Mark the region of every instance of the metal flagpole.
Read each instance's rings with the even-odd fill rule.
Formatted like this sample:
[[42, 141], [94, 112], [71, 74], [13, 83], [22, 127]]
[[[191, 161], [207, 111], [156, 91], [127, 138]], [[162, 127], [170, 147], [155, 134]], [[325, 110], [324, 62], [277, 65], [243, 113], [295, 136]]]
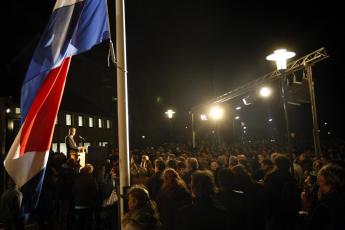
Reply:
[[128, 118], [128, 104], [127, 81], [126, 51], [125, 28], [125, 13], [124, 0], [116, 0], [116, 43], [117, 65], [117, 82], [118, 114], [118, 122], [119, 156], [119, 162], [120, 190], [120, 216], [122, 217], [125, 211], [125, 197], [128, 187], [130, 184], [129, 151], [129, 141]]

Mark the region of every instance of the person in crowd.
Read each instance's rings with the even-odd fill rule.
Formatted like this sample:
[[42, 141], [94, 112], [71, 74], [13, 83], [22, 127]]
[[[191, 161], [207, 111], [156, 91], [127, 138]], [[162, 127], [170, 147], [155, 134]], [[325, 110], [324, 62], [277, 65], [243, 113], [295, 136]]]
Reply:
[[167, 161], [167, 167], [169, 168], [173, 168], [171, 169], [177, 170], [177, 161], [175, 159], [171, 159]]
[[74, 182], [73, 190], [74, 204], [74, 210], [76, 213], [76, 223], [75, 229], [85, 229], [87, 230], [92, 228], [92, 222], [94, 218], [94, 211], [99, 201], [98, 192], [98, 185], [96, 179], [92, 176], [94, 168], [92, 164], [87, 163], [82, 169], [81, 175], [76, 178]]
[[270, 159], [266, 158], [267, 159], [263, 159], [261, 163], [261, 168], [263, 171], [263, 179], [265, 182], [265, 180], [269, 174], [271, 174], [275, 169], [273, 163]]
[[117, 176], [117, 171], [115, 167], [113, 167], [110, 171], [108, 176], [106, 178], [105, 182], [101, 187], [101, 191], [102, 195], [101, 195], [103, 214], [101, 222], [102, 222], [103, 226], [107, 227], [112, 230], [118, 229], [118, 223], [119, 225], [118, 216], [118, 195], [117, 197], [119, 182]]
[[216, 174], [216, 172], [218, 168], [218, 165], [217, 160], [213, 160], [210, 162], [210, 166], [209, 167], [211, 171], [215, 176]]
[[59, 204], [58, 219], [60, 229], [69, 229], [72, 224], [73, 202], [73, 189], [74, 181], [78, 173], [79, 169], [75, 169], [75, 160], [70, 158], [65, 161], [62, 165], [60, 170], [57, 182], [57, 187]]
[[145, 171], [145, 175], [149, 177], [150, 176], [152, 175], [153, 169], [152, 164], [150, 160], [148, 155], [147, 154], [143, 154], [141, 160], [140, 168], [144, 170]]
[[124, 216], [122, 220], [122, 230], [155, 230], [161, 227], [158, 210], [155, 202], [151, 199], [148, 191], [142, 186], [138, 185], [134, 185], [129, 189], [128, 194], [128, 207], [129, 211]]
[[191, 187], [192, 195], [194, 199], [193, 204], [181, 208], [177, 215], [175, 225], [175, 229], [182, 230], [199, 229], [197, 230], [222, 229], [230, 229], [228, 225], [227, 216], [225, 209], [217, 206], [214, 200], [215, 190], [215, 185], [213, 173], [208, 170], [194, 172], [191, 177]]
[[166, 167], [164, 161], [160, 159], [156, 159], [154, 162], [154, 173], [146, 182], [146, 186], [152, 199], [155, 200], [156, 200], [157, 195], [163, 183], [162, 174]]
[[266, 230], [292, 230], [296, 229], [298, 218], [298, 212], [300, 209], [300, 197], [298, 191], [297, 183], [295, 179], [290, 172], [291, 162], [289, 158], [285, 155], [281, 154], [277, 154], [272, 157], [276, 170], [267, 176], [264, 185], [265, 198], [266, 206]]
[[261, 186], [253, 180], [248, 171], [246, 167], [241, 164], [238, 164], [231, 169], [234, 174], [234, 188], [236, 191], [240, 191], [244, 192], [247, 200], [247, 204], [248, 218], [247, 226], [243, 226], [243, 228], [247, 227], [249, 229], [253, 229], [260, 230], [265, 228], [264, 217], [262, 210], [264, 203], [263, 198], [264, 200], [263, 190]]
[[24, 230], [24, 225], [20, 217], [20, 211], [22, 206], [22, 202], [23, 196], [21, 192], [15, 184], [13, 180], [9, 177], [8, 185], [8, 189], [3, 192], [1, 196], [0, 205], [0, 220], [3, 224], [4, 230]]
[[175, 217], [178, 211], [181, 207], [186, 205], [191, 204], [192, 200], [191, 196], [189, 192], [185, 183], [174, 169], [169, 168], [164, 171], [163, 176], [163, 185], [158, 194], [157, 199], [157, 203], [163, 228], [167, 230], [174, 229], [174, 225]]
[[186, 184], [189, 188], [190, 190], [191, 176], [192, 174], [199, 169], [199, 164], [197, 159], [193, 157], [187, 159], [187, 171], [185, 175], [183, 176], [183, 180], [184, 180]]
[[52, 166], [52, 162], [50, 158], [47, 165], [43, 183], [38, 202], [35, 212], [39, 227], [40, 230], [45, 230], [54, 227], [57, 219], [55, 217], [58, 197], [57, 190], [58, 186], [57, 179], [57, 173]]
[[319, 186], [318, 193], [318, 201], [311, 215], [310, 230], [339, 230], [345, 228], [345, 222], [344, 224], [345, 216], [345, 169], [337, 165], [333, 164], [327, 164], [322, 167], [318, 173], [317, 178], [317, 182]]
[[226, 209], [228, 218], [229, 225], [232, 230], [249, 230], [250, 218], [250, 210], [248, 198], [248, 194], [243, 191], [235, 190], [235, 177], [233, 172], [228, 168], [223, 168], [218, 172], [219, 186], [220, 186], [219, 190], [216, 194], [216, 198], [222, 206]]
[[239, 159], [235, 156], [230, 156], [229, 159], [229, 167], [231, 168], [235, 166], [239, 163], [238, 160]]
[[178, 161], [177, 164], [177, 172], [178, 172], [180, 177], [183, 178], [186, 172], [186, 166], [185, 161]]

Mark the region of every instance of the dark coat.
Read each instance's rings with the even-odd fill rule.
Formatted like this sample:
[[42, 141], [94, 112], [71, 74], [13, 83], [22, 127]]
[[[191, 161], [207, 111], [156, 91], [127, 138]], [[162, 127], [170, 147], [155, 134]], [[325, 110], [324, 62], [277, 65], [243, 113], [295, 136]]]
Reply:
[[95, 208], [98, 201], [98, 186], [96, 181], [95, 178], [90, 175], [86, 175], [82, 174], [76, 178], [74, 183], [73, 190], [74, 200], [75, 206], [81, 206], [91, 208]]
[[175, 225], [175, 230], [188, 230], [192, 229], [205, 230], [223, 230], [230, 229], [228, 225], [227, 218], [227, 214], [225, 210], [216, 206], [214, 202], [210, 199], [205, 199], [201, 200], [197, 200], [192, 204], [184, 207], [179, 210], [177, 214]]
[[160, 190], [158, 195], [157, 198], [157, 204], [160, 215], [160, 219], [162, 223], [163, 227], [163, 229], [174, 229], [174, 226], [176, 215], [179, 209], [184, 206], [188, 205], [192, 203], [192, 199], [190, 194], [187, 189], [181, 187], [175, 186], [177, 187], [172, 187], [168, 189], [164, 188]]
[[345, 194], [336, 193], [332, 193], [327, 196], [318, 202], [313, 212], [312, 213], [310, 227], [309, 229], [318, 230], [336, 230], [345, 229]]
[[298, 190], [297, 183], [293, 176], [289, 172], [285, 172], [278, 170], [268, 175], [265, 181], [264, 189], [266, 205], [266, 221], [267, 229], [286, 229], [291, 230], [295, 229], [297, 223], [298, 217], [298, 213], [300, 206], [300, 202]]
[[163, 183], [163, 179], [161, 178], [162, 174], [160, 173], [155, 173], [154, 175], [149, 178], [146, 182], [146, 186], [152, 199], [156, 201], [156, 198], [161, 187]]
[[216, 198], [220, 205], [221, 205], [226, 209], [228, 217], [229, 226], [231, 226], [231, 230], [245, 230], [250, 229], [250, 206], [248, 196], [248, 194], [242, 191], [236, 191], [229, 189], [225, 190], [221, 190], [216, 194]]

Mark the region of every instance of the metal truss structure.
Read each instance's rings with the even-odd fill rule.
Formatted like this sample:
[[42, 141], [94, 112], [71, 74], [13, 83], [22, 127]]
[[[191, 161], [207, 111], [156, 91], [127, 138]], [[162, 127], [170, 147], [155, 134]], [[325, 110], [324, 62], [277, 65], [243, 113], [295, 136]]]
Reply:
[[[218, 103], [222, 103], [226, 101], [231, 100], [242, 95], [252, 91], [254, 89], [264, 84], [267, 84], [268, 82], [282, 78], [282, 73], [276, 70], [263, 76], [239, 87], [223, 94], [203, 104], [192, 107], [191, 110], [192, 113], [205, 106]], [[311, 53], [310, 53], [299, 59], [292, 62], [288, 63], [285, 73], [287, 75], [291, 74], [297, 71], [312, 65], [320, 61], [329, 57], [324, 48], [323, 47]]]

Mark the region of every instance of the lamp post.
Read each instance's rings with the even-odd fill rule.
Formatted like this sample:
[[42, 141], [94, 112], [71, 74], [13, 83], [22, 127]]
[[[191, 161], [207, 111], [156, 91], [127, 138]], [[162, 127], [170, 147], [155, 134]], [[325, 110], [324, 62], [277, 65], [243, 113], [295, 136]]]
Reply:
[[192, 128], [192, 149], [194, 150], [196, 146], [196, 139], [195, 141], [196, 137], [195, 129], [194, 118], [194, 114], [195, 113], [191, 112], [191, 116]]
[[291, 140], [289, 123], [287, 107], [286, 88], [287, 78], [285, 70], [286, 70], [287, 66], [286, 64], [288, 59], [289, 59], [295, 56], [294, 52], [287, 51], [286, 49], [280, 49], [275, 51], [274, 52], [274, 53], [267, 56], [266, 59], [270, 61], [275, 61], [276, 63], [277, 69], [280, 73], [282, 77], [281, 80], [281, 95], [283, 103], [284, 115], [286, 128], [287, 138], [287, 150], [290, 156], [291, 164], [291, 171], [294, 175], [293, 160], [291, 145]]
[[173, 138], [171, 137], [173, 136], [172, 133], [172, 127], [171, 120], [173, 117], [175, 113], [176, 112], [171, 109], [168, 109], [165, 113], [167, 117], [169, 120], [169, 127], [170, 125], [169, 130], [170, 140], [171, 142]]
[[235, 121], [240, 119], [240, 115], [239, 117], [238, 115], [234, 117], [233, 122], [233, 134], [234, 144], [236, 144], [236, 130]]
[[223, 115], [223, 110], [222, 108], [218, 106], [215, 106], [211, 108], [210, 113], [210, 117], [214, 120], [215, 120], [216, 125], [216, 129], [217, 141], [220, 146], [220, 134], [218, 121], [221, 119], [222, 119]]

